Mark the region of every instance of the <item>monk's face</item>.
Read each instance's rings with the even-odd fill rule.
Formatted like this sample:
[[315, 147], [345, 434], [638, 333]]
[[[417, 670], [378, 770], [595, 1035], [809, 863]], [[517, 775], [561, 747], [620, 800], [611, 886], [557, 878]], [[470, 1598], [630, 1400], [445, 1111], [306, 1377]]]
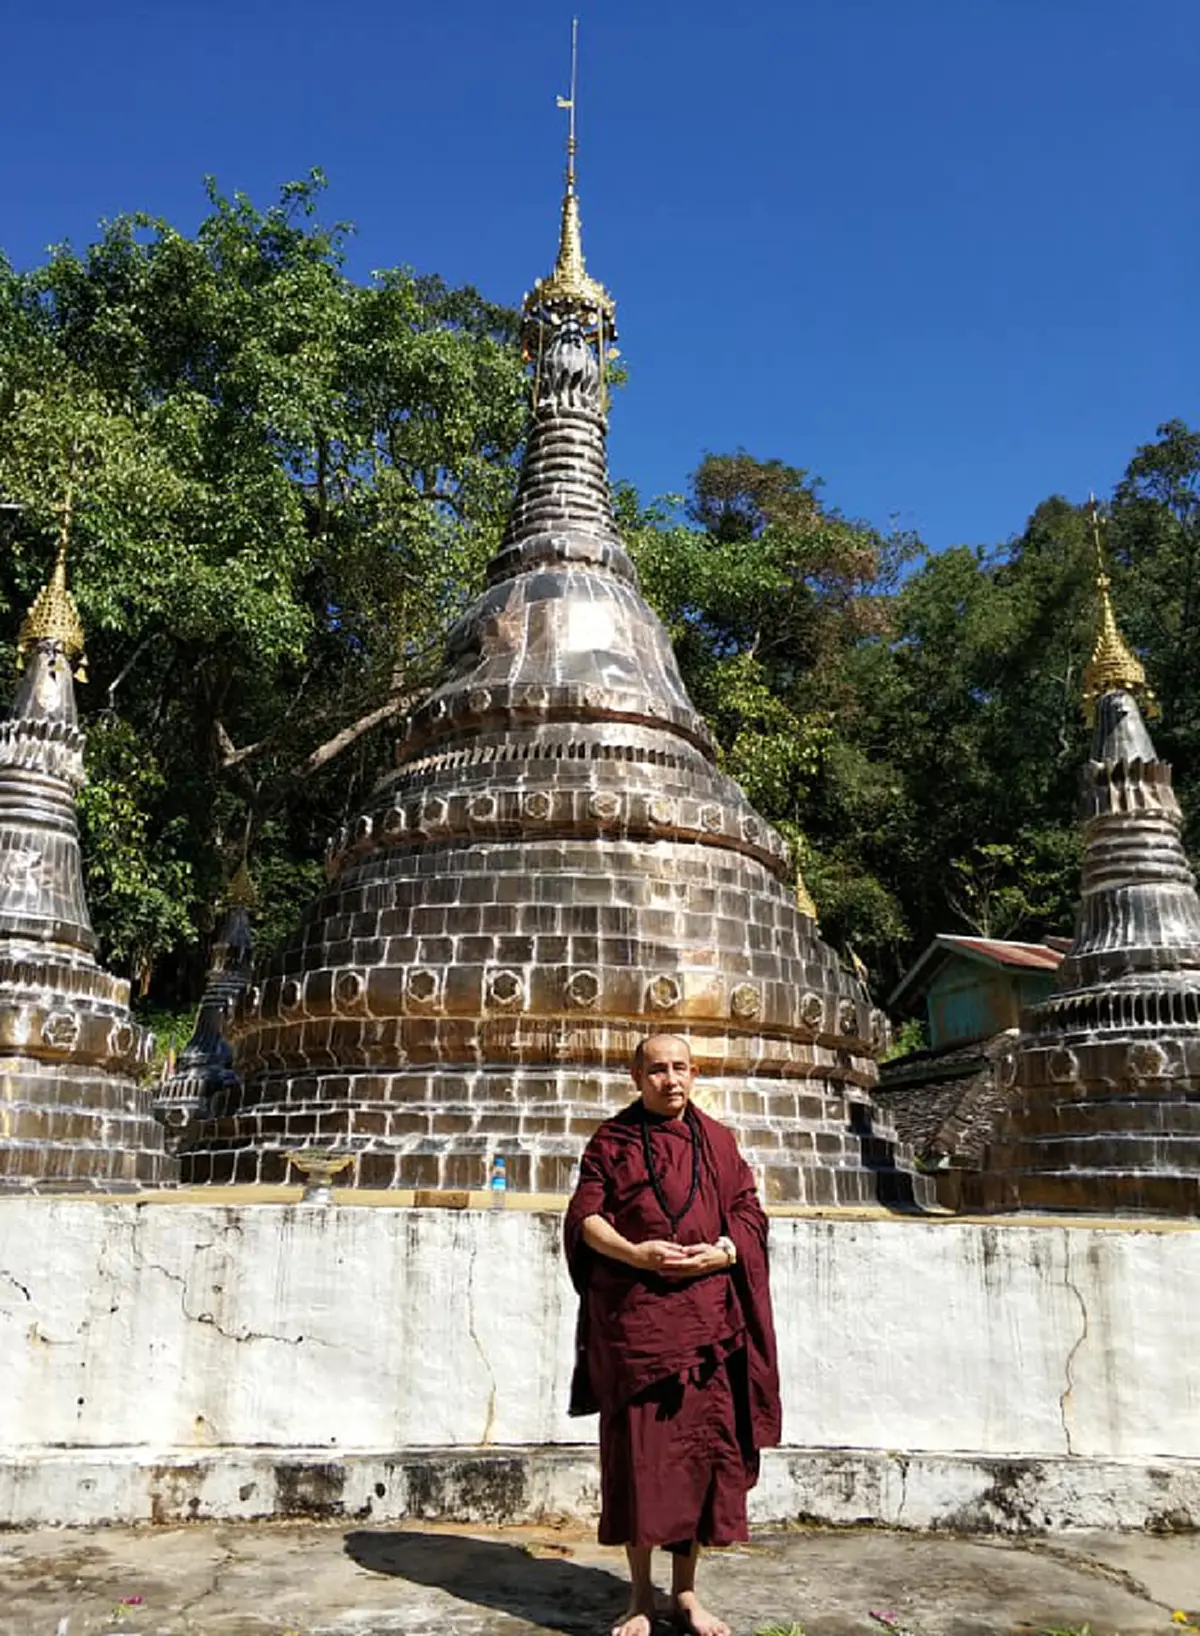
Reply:
[[644, 1104], [650, 1112], [667, 1117], [681, 1117], [691, 1095], [695, 1078], [695, 1071], [686, 1039], [665, 1035], [653, 1037], [645, 1042], [640, 1069], [635, 1069], [633, 1076]]

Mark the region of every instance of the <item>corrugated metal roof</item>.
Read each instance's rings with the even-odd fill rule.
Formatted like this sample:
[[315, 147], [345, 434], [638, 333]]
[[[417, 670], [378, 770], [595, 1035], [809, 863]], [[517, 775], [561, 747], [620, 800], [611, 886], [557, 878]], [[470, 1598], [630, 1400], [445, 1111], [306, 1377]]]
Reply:
[[995, 966], [1050, 972], [1057, 971], [1070, 945], [1067, 939], [1053, 938], [1041, 943], [1016, 942], [955, 934], [938, 934], [900, 981], [888, 999], [888, 1006], [897, 1007], [909, 993], [921, 993], [945, 960], [957, 952]]
[[994, 961], [1003, 966], [1056, 971], [1063, 961], [1064, 952], [1045, 943], [1028, 943], [949, 934], [939, 934], [937, 941], [945, 946], [956, 947]]

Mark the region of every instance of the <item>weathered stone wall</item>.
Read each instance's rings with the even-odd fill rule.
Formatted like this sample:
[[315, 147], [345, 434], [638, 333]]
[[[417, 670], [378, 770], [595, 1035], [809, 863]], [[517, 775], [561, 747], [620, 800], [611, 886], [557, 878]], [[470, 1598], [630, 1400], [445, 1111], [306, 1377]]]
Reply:
[[[0, 1204], [0, 1522], [327, 1511], [522, 1516], [594, 1505], [593, 1422], [565, 1415], [575, 1305], [558, 1250], [560, 1219], [551, 1213], [11, 1199]], [[1200, 1285], [1200, 1229], [774, 1217], [771, 1235], [788, 1447], [766, 1463], [757, 1514], [992, 1526], [1163, 1522], [1200, 1525], [1200, 1310], [1187, 1294]]]

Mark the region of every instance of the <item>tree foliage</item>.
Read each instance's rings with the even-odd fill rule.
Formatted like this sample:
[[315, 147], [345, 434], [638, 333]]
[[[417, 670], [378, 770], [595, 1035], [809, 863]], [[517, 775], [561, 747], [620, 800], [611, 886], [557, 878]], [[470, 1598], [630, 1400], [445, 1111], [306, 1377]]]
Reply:
[[[320, 222], [321, 177], [314, 173], [265, 210], [210, 186], [208, 213], [194, 236], [145, 215], [117, 218], [84, 252], [62, 245], [32, 272], [0, 263], [0, 668], [10, 693], [16, 624], [48, 572], [64, 491], [73, 484], [72, 579], [88, 634], [91, 683], [83, 692], [90, 783], [81, 800], [90, 898], [106, 957], [140, 977], [149, 1003], [174, 1007], [193, 997], [222, 888], [247, 848], [260, 886], [259, 944], [279, 943], [317, 887], [325, 838], [359, 803], [387, 760], [395, 717], [430, 684], [448, 624], [473, 593], [504, 521], [524, 427], [524, 388], [515, 313], [402, 268], [356, 284], [342, 266], [348, 228]], [[1069, 931], [1077, 885], [1076, 790], [1088, 743], [1078, 697], [1095, 625], [1095, 551], [1085, 507], [1048, 497], [1008, 543], [929, 554], [913, 537], [881, 534], [830, 507], [805, 469], [741, 450], [703, 456], [686, 497], [645, 504], [625, 486], [616, 508], [648, 596], [669, 628], [691, 696], [712, 725], [724, 767], [789, 838], [832, 943], [865, 962], [882, 993], [935, 932], [953, 929], [1020, 937]], [[1173, 420], [1133, 454], [1107, 510], [1115, 602], [1163, 703], [1155, 735], [1175, 774], [1196, 837], [1200, 819], [1200, 434]]]
[[[120, 218], [83, 255], [64, 245], [32, 274], [0, 267], [0, 483], [10, 539], [0, 596], [10, 629], [46, 574], [55, 522], [69, 479], [77, 489], [71, 575], [89, 639], [90, 790], [83, 805], [92, 906], [110, 954], [149, 979], [156, 963], [210, 920], [219, 890], [248, 846], [291, 916], [308, 893], [326, 830], [371, 781], [387, 743], [387, 725], [428, 682], [444, 629], [474, 585], [504, 517], [524, 420], [515, 316], [476, 295], [398, 270], [358, 286], [341, 269], [346, 229], [319, 224], [320, 176], [310, 177], [264, 212], [210, 188], [210, 212], [193, 238], [147, 216]], [[195, 984], [186, 960], [173, 980]]]

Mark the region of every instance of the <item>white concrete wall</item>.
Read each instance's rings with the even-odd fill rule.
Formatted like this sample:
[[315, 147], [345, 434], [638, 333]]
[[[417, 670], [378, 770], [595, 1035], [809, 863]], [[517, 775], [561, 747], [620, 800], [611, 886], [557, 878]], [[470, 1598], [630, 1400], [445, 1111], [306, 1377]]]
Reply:
[[[169, 1450], [176, 1461], [265, 1448], [334, 1459], [362, 1452], [587, 1444], [596, 1424], [565, 1416], [575, 1305], [559, 1252], [560, 1218], [548, 1214], [265, 1205], [101, 1204], [61, 1199], [0, 1200], [0, 1462], [24, 1469], [52, 1451], [105, 1451], [109, 1464]], [[797, 1449], [930, 1457], [991, 1456], [1146, 1463], [1200, 1458], [1200, 1230], [940, 1221], [776, 1218], [772, 1224], [773, 1285], [781, 1346], [786, 1442]]]

